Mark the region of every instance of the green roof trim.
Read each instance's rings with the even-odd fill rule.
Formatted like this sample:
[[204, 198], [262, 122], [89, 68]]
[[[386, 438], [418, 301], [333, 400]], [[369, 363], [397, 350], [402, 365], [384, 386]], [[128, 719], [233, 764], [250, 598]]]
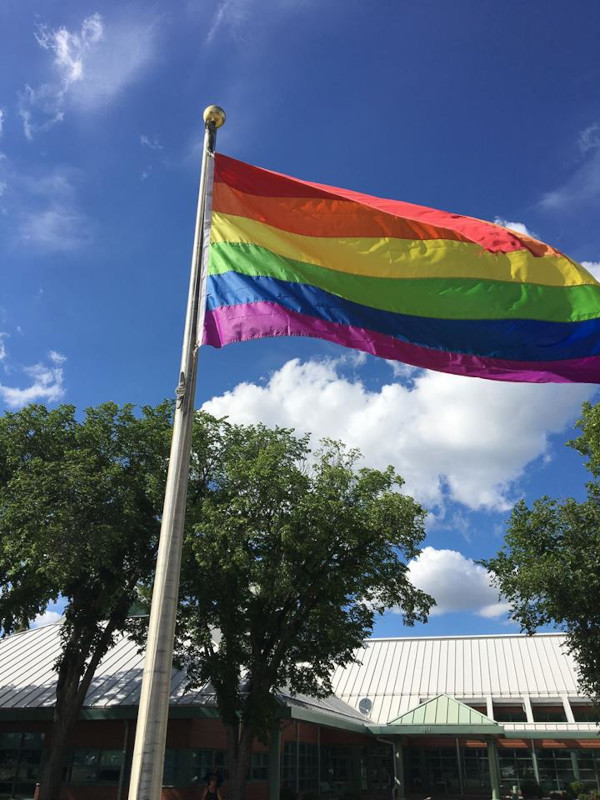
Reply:
[[498, 723], [481, 713], [450, 696], [445, 694], [440, 694], [389, 722], [384, 726], [367, 726], [375, 733], [445, 734], [498, 735], [503, 734], [504, 730]]

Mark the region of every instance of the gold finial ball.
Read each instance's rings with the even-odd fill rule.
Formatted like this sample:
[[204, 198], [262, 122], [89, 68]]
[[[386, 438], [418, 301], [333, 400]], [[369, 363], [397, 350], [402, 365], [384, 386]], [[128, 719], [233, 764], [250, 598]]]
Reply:
[[207, 124], [212, 123], [215, 128], [220, 128], [224, 123], [226, 119], [225, 111], [219, 105], [210, 105], [204, 110], [203, 117], [205, 123]]

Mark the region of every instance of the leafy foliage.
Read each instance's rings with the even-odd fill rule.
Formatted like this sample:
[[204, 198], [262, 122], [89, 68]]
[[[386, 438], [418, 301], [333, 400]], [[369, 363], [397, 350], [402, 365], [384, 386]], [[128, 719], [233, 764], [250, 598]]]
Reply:
[[316, 454], [310, 451], [308, 437], [295, 437], [290, 430], [239, 426], [200, 417], [195, 441], [211, 441], [213, 452], [195, 460], [208, 466], [190, 509], [190, 530], [186, 540], [178, 636], [177, 655], [195, 686], [210, 681], [215, 688], [222, 717], [232, 727], [240, 721], [251, 736], [265, 736], [276, 715], [275, 689], [321, 696], [331, 693], [330, 675], [334, 665], [348, 663], [366, 635], [371, 631], [375, 615], [393, 606], [401, 606], [405, 623], [424, 620], [433, 599], [411, 586], [404, 560], [416, 555], [424, 534], [424, 510], [400, 491], [403, 482], [391, 467], [384, 471], [356, 467], [360, 454], [333, 441], [324, 441]]
[[171, 430], [172, 408], [170, 403], [144, 408], [138, 416], [132, 406], [109, 403], [87, 410], [82, 421], [77, 419], [74, 407], [65, 405], [50, 411], [42, 406], [32, 406], [0, 418], [0, 622], [4, 635], [27, 625], [52, 602], [61, 598], [65, 603], [65, 619], [61, 629], [62, 650], [56, 665], [58, 676], [53, 741], [42, 783], [42, 798], [57, 797], [65, 748], [98, 663], [112, 644], [115, 634], [125, 626], [129, 606], [136, 597], [136, 583], [150, 580], [158, 537]]
[[511, 604], [513, 616], [529, 634], [542, 625], [555, 624], [566, 630], [568, 645], [577, 660], [582, 688], [591, 696], [600, 700], [600, 540], [600, 407], [586, 404], [577, 425], [581, 432], [579, 438], [569, 444], [586, 458], [586, 465], [594, 478], [586, 485], [587, 495], [583, 502], [542, 498], [529, 507], [522, 501], [513, 509], [504, 546], [497, 556], [484, 563], [491, 572], [498, 587]]

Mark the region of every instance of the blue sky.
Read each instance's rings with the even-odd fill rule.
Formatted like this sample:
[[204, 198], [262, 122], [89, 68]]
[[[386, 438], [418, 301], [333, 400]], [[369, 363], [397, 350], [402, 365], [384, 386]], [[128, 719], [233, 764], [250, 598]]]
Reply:
[[[81, 0], [4, 0], [0, 7], [0, 407], [13, 410], [28, 402], [71, 402], [80, 408], [106, 401], [155, 403], [172, 394], [177, 378], [193, 230], [204, 106], [216, 101], [229, 115], [218, 137], [218, 149], [239, 159], [308, 179], [455, 211], [530, 231], [600, 273], [600, 56], [597, 45], [600, 9], [596, 0], [565, 1], [411, 0], [185, 0], [136, 3]], [[545, 495], [580, 496], [585, 475], [577, 456], [565, 448], [583, 399], [598, 400], [593, 386], [510, 385], [412, 370], [312, 340], [268, 340], [201, 352], [198, 405], [240, 421], [282, 424], [340, 438], [362, 449], [366, 462], [380, 467], [392, 462], [406, 479], [408, 489], [430, 509], [426, 550], [410, 570], [416, 583], [436, 595], [440, 606], [428, 625], [407, 632], [393, 612], [378, 623], [375, 635], [515, 632], [477, 560], [493, 554], [501, 544], [505, 522], [513, 502]]]

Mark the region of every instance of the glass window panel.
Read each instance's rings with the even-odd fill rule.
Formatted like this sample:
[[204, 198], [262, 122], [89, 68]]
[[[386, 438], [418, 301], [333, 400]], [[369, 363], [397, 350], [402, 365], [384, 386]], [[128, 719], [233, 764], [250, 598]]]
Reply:
[[27, 732], [23, 734], [23, 747], [31, 750], [36, 749], [40, 750], [43, 749], [44, 743], [44, 737], [43, 733], [27, 733]]
[[250, 779], [253, 780], [265, 781], [268, 777], [268, 753], [262, 752], [252, 752], [250, 771]]
[[216, 774], [219, 786], [227, 776], [225, 768], [225, 754], [223, 750], [201, 749], [197, 749], [190, 752], [190, 776], [189, 783], [192, 785], [201, 784], [205, 784], [211, 774]]
[[284, 745], [281, 760], [281, 785], [285, 787], [294, 789], [296, 784], [296, 742], [284, 742]]
[[100, 752], [98, 748], [77, 748], [72, 752], [71, 773], [70, 782], [76, 784], [88, 784], [96, 782], [100, 758]]
[[525, 710], [522, 706], [506, 706], [493, 704], [493, 708], [494, 720], [498, 722], [527, 722], [527, 716]]
[[19, 780], [30, 780], [37, 782], [42, 753], [40, 750], [22, 750], [21, 752], [17, 776]]
[[22, 739], [22, 733], [0, 733], [0, 749], [4, 750], [17, 749], [20, 747]]
[[573, 704], [570, 705], [576, 722], [590, 722], [595, 723], [599, 721], [599, 712], [590, 706], [584, 706]]
[[533, 718], [535, 722], [567, 722], [565, 711], [563, 706], [545, 707], [541, 707], [534, 705], [532, 705]]
[[12, 782], [16, 775], [18, 760], [18, 749], [10, 750], [4, 749], [0, 751], [0, 782]]
[[97, 782], [105, 784], [118, 784], [120, 775], [123, 756], [122, 750], [116, 749], [103, 749], [100, 755], [100, 763], [97, 776]]
[[316, 791], [318, 787], [318, 749], [316, 744], [308, 743], [300, 743], [299, 748], [299, 785], [300, 791], [305, 792]]
[[381, 746], [369, 746], [367, 754], [368, 764], [368, 786], [363, 788], [373, 791], [384, 791], [393, 785], [393, 762], [391, 748], [382, 744]]
[[177, 751], [172, 748], [167, 748], [165, 752], [163, 778], [163, 786], [173, 786], [174, 784], [176, 769]]

